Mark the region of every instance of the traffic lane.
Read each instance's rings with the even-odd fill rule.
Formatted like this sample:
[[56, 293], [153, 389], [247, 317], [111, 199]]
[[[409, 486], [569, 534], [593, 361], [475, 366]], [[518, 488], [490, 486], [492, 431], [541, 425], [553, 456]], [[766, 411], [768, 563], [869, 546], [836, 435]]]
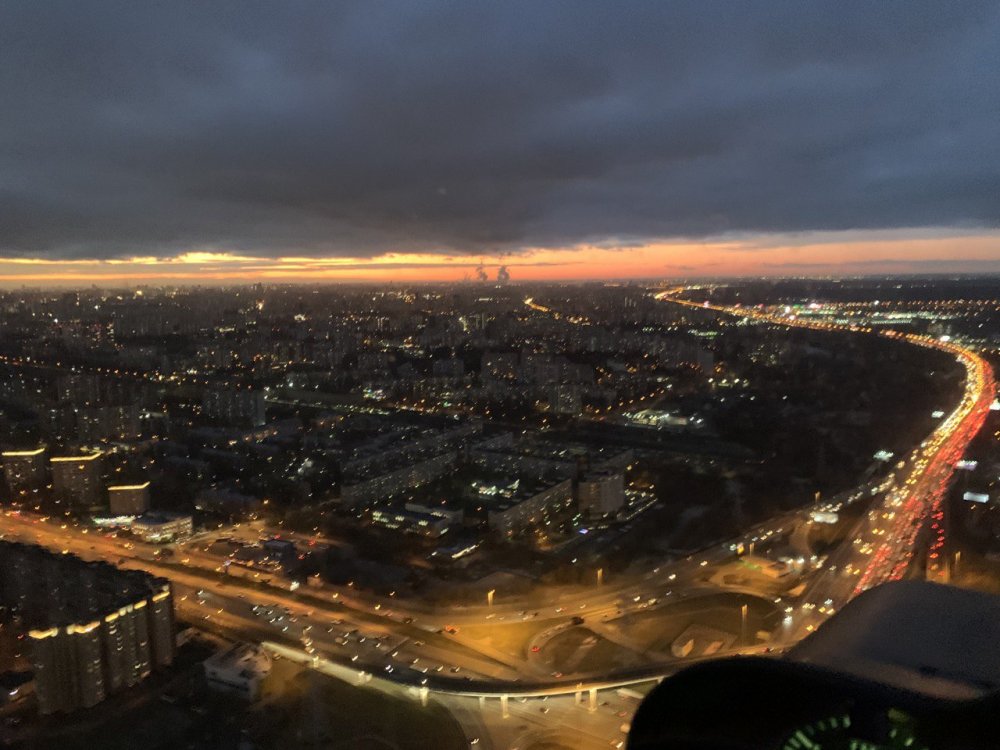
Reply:
[[421, 672], [421, 666], [411, 663], [414, 658], [427, 662], [432, 658], [441, 658], [440, 670], [436, 670], [438, 679], [465, 680], [458, 673], [479, 680], [484, 679], [512, 681], [519, 677], [518, 673], [486, 661], [473, 659], [453, 652], [426, 652], [398, 638], [390, 641], [381, 640], [388, 634], [366, 633], [350, 628], [346, 632], [353, 631], [349, 637], [327, 633], [299, 617], [284, 615], [278, 610], [260, 615], [251, 611], [238, 611], [239, 603], [213, 592], [182, 587], [177, 609], [194, 627], [208, 629], [223, 629], [255, 640], [284, 642], [302, 648], [309, 647], [322, 656], [341, 663], [346, 667], [373, 672], [386, 671], [389, 675], [398, 670], [412, 672], [411, 682], [432, 671]]
[[[335, 614], [321, 609], [332, 606], [319, 603], [315, 606], [282, 595], [280, 591], [247, 591], [241, 596], [237, 587], [230, 595], [228, 607], [248, 607], [253, 603], [264, 606], [281, 605], [298, 616], [323, 611], [325, 625], [333, 624], [334, 619], [350, 621], [355, 627], [366, 629], [374, 635], [408, 630], [407, 636], [420, 635], [425, 641], [435, 636], [387, 618], [371, 614], [359, 619], [357, 611], [337, 607]], [[468, 652], [474, 648], [473, 644], [454, 642], [444, 648], [431, 646], [436, 658], [440, 658], [448, 667], [458, 666], [475, 674], [503, 679], [513, 679], [519, 673], [495, 662], [492, 654], [483, 659]], [[167, 578], [176, 584], [182, 584], [193, 590], [210, 590], [218, 594], [229, 586], [227, 582], [212, 579], [201, 574], [157, 564], [149, 561], [122, 558], [117, 560], [121, 567], [142, 569]], [[93, 550], [86, 540], [55, 536], [60, 532], [46, 527], [48, 525], [31, 523], [23, 527], [23, 532], [48, 546], [66, 544], [86, 559], [115, 557], [123, 551], [114, 546], [109, 549]]]
[[[128, 557], [134, 550], [120, 549], [114, 541], [62, 536], [63, 530], [56, 530], [45, 524], [26, 523], [22, 520], [21, 532], [49, 547], [65, 544], [70, 551], [76, 552], [86, 559], [96, 558], [114, 562], [122, 567], [138, 567], [192, 587], [219, 590], [231, 589], [236, 596], [248, 602], [264, 605], [279, 604], [299, 615], [319, 611], [333, 624], [333, 620], [345, 619], [357, 626], [380, 632], [396, 632], [411, 637], [422, 637], [426, 640], [440, 639], [439, 635], [397, 620], [376, 611], [368, 612], [346, 607], [343, 602], [305, 601], [290, 597], [284, 589], [270, 588], [256, 591], [232, 580], [219, 580], [215, 572], [198, 569], [179, 568], [173, 560], [162, 562]], [[306, 590], [303, 595], [310, 596]]]

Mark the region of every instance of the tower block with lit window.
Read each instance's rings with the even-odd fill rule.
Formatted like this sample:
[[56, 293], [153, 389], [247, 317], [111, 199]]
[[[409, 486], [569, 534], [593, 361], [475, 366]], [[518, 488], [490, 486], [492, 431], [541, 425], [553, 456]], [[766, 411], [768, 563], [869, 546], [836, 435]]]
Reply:
[[138, 516], [150, 511], [150, 481], [139, 484], [108, 486], [109, 511], [112, 516]]
[[48, 714], [92, 707], [110, 695], [137, 684], [155, 670], [172, 664], [175, 653], [175, 626], [170, 582], [141, 571], [122, 570], [103, 562], [88, 562], [70, 554], [56, 554], [40, 546], [0, 541], [0, 606], [25, 625], [40, 713]]
[[18, 450], [6, 451], [2, 453], [3, 466], [5, 482], [12, 500], [29, 495], [45, 486], [47, 482], [45, 447], [39, 447], [32, 450]]
[[103, 453], [99, 451], [92, 454], [77, 456], [55, 456], [51, 458], [52, 481], [53, 491], [56, 498], [69, 503], [77, 508], [92, 509], [99, 507], [102, 503], [102, 485], [101, 478]]

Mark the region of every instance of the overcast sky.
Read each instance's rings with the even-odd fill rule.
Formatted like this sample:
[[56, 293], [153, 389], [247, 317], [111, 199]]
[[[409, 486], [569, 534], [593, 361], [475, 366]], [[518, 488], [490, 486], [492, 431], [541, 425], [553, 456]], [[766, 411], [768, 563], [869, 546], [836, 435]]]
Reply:
[[1000, 226], [1000, 3], [948, 2], [614, 2], [276, 2], [69, 2], [5, 0], [0, 6], [0, 256], [57, 259], [171, 256], [198, 248], [257, 256], [375, 257], [388, 251], [475, 254], [588, 245], [606, 247], [792, 232], [940, 227], [992, 233]]

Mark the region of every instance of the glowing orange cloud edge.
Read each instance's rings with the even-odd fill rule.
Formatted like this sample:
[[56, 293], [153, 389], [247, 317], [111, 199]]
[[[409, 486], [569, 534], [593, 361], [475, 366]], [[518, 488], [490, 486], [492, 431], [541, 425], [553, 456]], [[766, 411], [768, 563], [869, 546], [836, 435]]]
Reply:
[[102, 283], [137, 284], [178, 283], [353, 281], [389, 282], [458, 281], [475, 276], [475, 269], [482, 261], [492, 278], [501, 264], [507, 266], [515, 280], [569, 280], [758, 275], [792, 275], [908, 272], [935, 263], [942, 271], [983, 270], [1000, 272], [1000, 233], [921, 237], [882, 231], [867, 239], [840, 239], [835, 233], [804, 238], [775, 236], [736, 241], [648, 244], [635, 247], [608, 248], [591, 246], [551, 249], [535, 249], [501, 257], [424, 253], [387, 253], [373, 258], [280, 256], [271, 258], [208, 250], [193, 250], [167, 259], [148, 256], [108, 260], [55, 260], [36, 258], [0, 259], [0, 285], [65, 285]]

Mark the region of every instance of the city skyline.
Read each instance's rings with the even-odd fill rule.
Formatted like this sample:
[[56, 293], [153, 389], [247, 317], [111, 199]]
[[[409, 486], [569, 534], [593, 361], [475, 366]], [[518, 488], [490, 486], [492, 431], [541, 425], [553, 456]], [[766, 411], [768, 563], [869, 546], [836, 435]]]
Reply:
[[501, 268], [507, 270], [507, 282], [572, 282], [576, 281], [770, 277], [992, 274], [1000, 270], [1000, 235], [935, 231], [923, 238], [908, 230], [875, 232], [867, 239], [858, 238], [856, 233], [813, 233], [801, 236], [758, 237], [751, 240], [709, 241], [616, 248], [590, 246], [560, 249], [535, 249], [512, 255], [477, 255], [389, 253], [369, 258], [253, 257], [234, 252], [195, 251], [171, 257], [129, 257], [118, 259], [0, 259], [0, 288], [39, 287], [178, 285], [219, 285], [249, 283], [455, 283], [494, 282]]
[[72, 750], [281, 750], [290, 746], [429, 750], [994, 749], [1000, 684], [1000, 389], [1000, 1], [745, 0], [264, 2], [8, 0], [0, 5], [0, 747]]
[[[499, 283], [478, 266], [470, 283], [221, 286], [0, 290], [1, 550], [21, 560], [0, 583], [0, 672], [9, 688], [3, 740], [50, 746], [65, 729], [83, 743], [121, 721], [124, 744], [151, 730], [163, 738], [150, 747], [233, 747], [248, 737], [261, 747], [284, 747], [295, 733], [386, 738], [405, 748], [511, 747], [599, 750], [650, 731], [641, 705], [699, 666], [797, 669], [796, 653], [857, 627], [859, 610], [904, 595], [957, 597], [978, 611], [995, 600], [912, 579], [992, 589], [1000, 540], [1000, 410], [993, 371], [1000, 349], [998, 276], [758, 279], [710, 282]], [[807, 715], [773, 710], [773, 736], [847, 734], [821, 707]], [[720, 726], [739, 732], [745, 720], [735, 711]], [[322, 706], [329, 716], [300, 719], [305, 706]], [[852, 721], [884, 709], [868, 704]], [[849, 649], [834, 646], [832, 668]], [[919, 668], [905, 685], [920, 690]]]

